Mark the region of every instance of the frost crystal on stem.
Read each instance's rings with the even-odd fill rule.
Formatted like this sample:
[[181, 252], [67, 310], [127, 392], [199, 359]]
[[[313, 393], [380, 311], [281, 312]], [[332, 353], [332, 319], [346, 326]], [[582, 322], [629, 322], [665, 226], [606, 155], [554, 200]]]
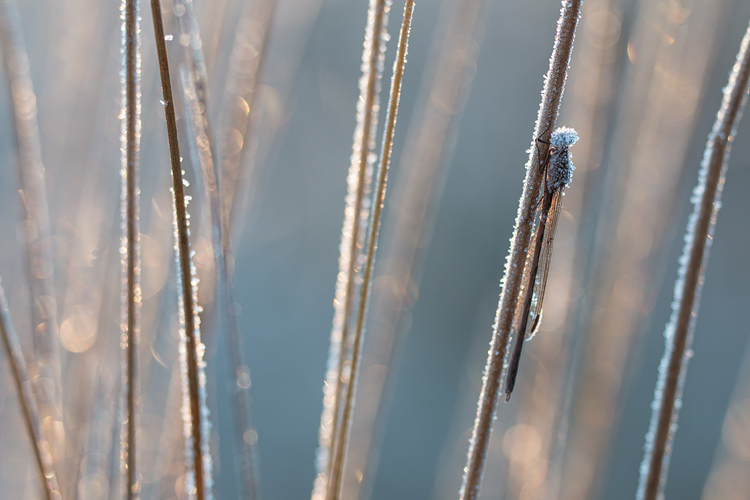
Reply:
[[359, 248], [363, 248], [370, 208], [368, 199], [373, 169], [377, 156], [374, 152], [379, 104], [380, 85], [383, 71], [387, 21], [391, 2], [387, 0], [370, 0], [362, 58], [362, 75], [359, 81], [360, 95], [357, 105], [357, 118], [353, 141], [353, 148], [347, 180], [347, 191], [345, 213], [340, 246], [339, 268], [334, 301], [334, 315], [324, 389], [323, 409], [319, 431], [319, 445], [316, 456], [316, 475], [312, 496], [313, 500], [323, 500], [328, 494], [331, 470], [337, 457], [333, 456], [333, 448], [337, 433], [343, 387], [342, 378], [350, 378], [344, 374], [346, 356], [350, 341], [348, 329], [353, 308]]

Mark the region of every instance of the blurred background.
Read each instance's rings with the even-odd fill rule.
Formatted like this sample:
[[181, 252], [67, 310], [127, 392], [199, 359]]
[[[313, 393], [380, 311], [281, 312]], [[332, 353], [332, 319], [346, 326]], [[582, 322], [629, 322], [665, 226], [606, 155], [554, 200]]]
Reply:
[[[633, 499], [685, 226], [703, 149], [750, 15], [747, 2], [736, 0], [586, 0], [558, 125], [575, 127], [582, 139], [571, 151], [577, 168], [564, 200], [541, 332], [527, 345], [517, 388], [509, 404], [499, 404], [481, 499]], [[416, 5], [388, 187], [344, 497], [367, 499], [457, 499], [508, 247], [560, 6], [559, 1], [421, 0]], [[306, 498], [312, 490], [330, 332], [367, 5], [365, 0], [194, 0], [209, 72], [209, 102], [227, 187], [240, 199], [232, 227], [235, 305], [249, 370], [257, 437], [261, 480], [265, 500]], [[117, 454], [120, 374], [119, 325], [120, 20], [117, 3], [92, 0], [25, 0], [19, 3], [20, 26], [36, 97], [49, 207], [65, 430], [46, 427], [52, 445], [65, 460], [59, 477], [67, 499], [119, 498]], [[666, 494], [675, 500], [750, 498], [750, 355], [746, 354], [750, 313], [748, 209], [742, 194], [750, 183], [750, 128], [744, 123], [735, 142], [705, 284]], [[169, 160], [149, 3], [142, 2], [142, 133], [140, 160], [143, 300], [141, 346], [141, 468], [143, 498], [184, 498], [177, 356], [177, 311], [172, 244]], [[211, 320], [216, 285], [202, 185], [183, 142], [199, 287], [204, 323], [217, 498], [238, 498], [226, 349]], [[26, 356], [32, 358], [32, 322], [10, 100], [0, 103], [0, 274]], [[0, 375], [0, 490], [3, 498], [39, 499], [38, 483], [13, 384]], [[179, 102], [180, 35], [171, 1], [163, 4], [175, 89]], [[391, 8], [382, 100], [386, 100], [403, 1]], [[178, 102], [178, 125], [185, 134], [184, 112]], [[0, 95], [9, 96], [8, 80], [2, 77]], [[0, 373], [9, 374], [5, 355], [0, 357]]]

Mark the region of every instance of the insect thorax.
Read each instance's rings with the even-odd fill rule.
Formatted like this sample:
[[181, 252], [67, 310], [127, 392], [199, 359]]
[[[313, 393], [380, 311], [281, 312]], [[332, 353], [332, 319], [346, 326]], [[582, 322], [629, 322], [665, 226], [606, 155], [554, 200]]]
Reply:
[[568, 186], [572, 178], [572, 172], [575, 168], [571, 161], [568, 147], [562, 148], [552, 148], [550, 155], [550, 161], [548, 170], [547, 187], [550, 192], [560, 190]]

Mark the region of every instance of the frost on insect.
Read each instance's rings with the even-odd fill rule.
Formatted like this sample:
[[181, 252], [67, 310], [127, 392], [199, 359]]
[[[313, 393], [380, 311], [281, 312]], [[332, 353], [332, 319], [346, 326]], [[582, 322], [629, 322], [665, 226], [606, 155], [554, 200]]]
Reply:
[[[331, 453], [336, 423], [338, 402], [341, 395], [342, 359], [348, 347], [345, 333], [349, 316], [353, 308], [354, 287], [357, 283], [356, 272], [359, 263], [356, 250], [363, 247], [370, 210], [369, 196], [374, 166], [378, 155], [374, 153], [382, 75], [384, 67], [385, 43], [388, 37], [386, 30], [391, 1], [370, 0], [361, 66], [362, 74], [359, 82], [360, 94], [357, 104], [357, 115], [351, 159], [347, 180], [347, 189], [344, 220], [340, 245], [339, 270], [337, 277], [334, 301], [334, 315], [324, 387], [323, 408], [319, 430], [319, 446], [316, 453], [316, 476], [313, 489], [313, 500], [325, 498], [329, 479], [328, 472], [332, 458]], [[368, 102], [372, 103], [371, 107], [366, 106]]]
[[567, 127], [560, 127], [553, 132], [550, 138], [550, 152], [547, 187], [550, 192], [561, 190], [569, 185], [572, 178], [572, 172], [575, 168], [572, 163], [572, 157], [569, 151], [569, 147], [576, 143], [579, 138], [575, 130]]

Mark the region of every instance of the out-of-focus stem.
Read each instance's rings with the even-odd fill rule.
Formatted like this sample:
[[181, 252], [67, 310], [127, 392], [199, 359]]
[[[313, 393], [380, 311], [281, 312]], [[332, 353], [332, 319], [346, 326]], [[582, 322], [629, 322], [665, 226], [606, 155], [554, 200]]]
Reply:
[[750, 344], [748, 344], [737, 379], [736, 385], [722, 427], [721, 437], [710, 473], [704, 487], [702, 500], [746, 500], [750, 494], [750, 477], [747, 473], [750, 468], [750, 431], [750, 374]]
[[32, 327], [36, 370], [32, 369], [35, 378], [40, 414], [43, 421], [49, 417], [49, 424], [45, 423], [53, 457], [59, 469], [62, 459], [61, 453], [65, 440], [61, 396], [61, 376], [57, 306], [55, 295], [53, 251], [45, 182], [45, 170], [43, 166], [35, 95], [30, 77], [28, 57], [23, 42], [17, 8], [14, 0], [0, 0], [0, 36], [13, 116], [13, 132], [16, 143], [26, 256], [27, 275], [30, 289]]
[[710, 5], [695, 4], [688, 18], [685, 11], [665, 10], [646, 0], [635, 9], [637, 13], [629, 39], [624, 80], [603, 162], [609, 176], [600, 197], [608, 199], [600, 217], [595, 243], [597, 248], [589, 259], [590, 275], [583, 300], [579, 330], [582, 336], [577, 359], [571, 362], [572, 375], [565, 383], [569, 390], [570, 414], [562, 415], [572, 423], [566, 435], [565, 458], [560, 477], [560, 491], [551, 491], [549, 496], [563, 500], [589, 500], [595, 497], [606, 467], [610, 440], [618, 422], [621, 388], [628, 375], [627, 366], [648, 310], [647, 291], [659, 274], [656, 259], [669, 217], [701, 96], [711, 52], [711, 42], [722, 5], [717, 2]]
[[387, 115], [376, 188], [367, 241], [366, 260], [364, 268], [352, 345], [350, 372], [338, 433], [335, 437], [335, 444], [328, 495], [328, 499], [339, 500], [353, 410], [364, 334], [365, 318], [368, 304], [379, 231], [385, 195], [387, 176], [389, 168], [403, 76], [408, 48], [408, 42], [415, 0], [406, 0], [395, 63]]
[[48, 444], [43, 434], [39, 415], [30, 379], [27, 372], [25, 360], [10, 315], [2, 286], [0, 284], [0, 336], [2, 340], [2, 344], [8, 359], [11, 372], [21, 408], [24, 423], [33, 447], [34, 455], [38, 470], [43, 493], [45, 500], [61, 500], [60, 492]]
[[260, 480], [258, 467], [257, 432], [252, 417], [249, 370], [243, 361], [241, 341], [234, 312], [234, 297], [231, 280], [226, 261], [229, 249], [223, 247], [223, 232], [220, 205], [220, 190], [218, 180], [218, 172], [214, 163], [207, 136], [206, 119], [200, 112], [201, 106], [189, 72], [181, 70], [181, 78], [184, 90], [185, 103], [188, 120], [192, 122], [188, 125], [189, 147], [194, 163], [201, 166], [202, 174], [208, 201], [217, 283], [217, 324], [224, 325], [222, 331], [228, 335], [226, 345], [228, 350], [230, 382], [237, 399], [233, 402], [236, 446], [235, 467], [243, 491], [242, 498], [253, 500], [260, 498]]
[[231, 253], [225, 217], [223, 217], [222, 186], [218, 156], [208, 112], [208, 78], [198, 26], [192, 3], [178, 0], [175, 6], [180, 6], [178, 19], [181, 33], [188, 36], [190, 40], [187, 59], [189, 70], [188, 74], [182, 76], [188, 119], [192, 121], [190, 129], [190, 150], [194, 152], [195, 164], [201, 166], [203, 180], [208, 203], [216, 278], [216, 308], [219, 313], [215, 320], [217, 325], [224, 325], [220, 330], [226, 334], [231, 386], [236, 399], [233, 403], [236, 447], [235, 466], [237, 478], [241, 484], [243, 499], [256, 500], [260, 498], [260, 480], [257, 444], [257, 433], [252, 416], [249, 369], [244, 361], [243, 348], [235, 315], [232, 279], [227, 263]]
[[226, 230], [224, 236], [224, 247], [229, 247], [229, 238], [235, 234], [249, 200], [252, 178], [255, 172], [259, 121], [261, 116], [262, 94], [260, 84], [264, 73], [269, 47], [269, 37], [277, 6], [277, 0], [258, 0], [244, 4], [230, 59], [230, 65], [220, 119], [222, 127], [220, 165], [223, 178], [229, 180], [222, 183], [222, 216]]

